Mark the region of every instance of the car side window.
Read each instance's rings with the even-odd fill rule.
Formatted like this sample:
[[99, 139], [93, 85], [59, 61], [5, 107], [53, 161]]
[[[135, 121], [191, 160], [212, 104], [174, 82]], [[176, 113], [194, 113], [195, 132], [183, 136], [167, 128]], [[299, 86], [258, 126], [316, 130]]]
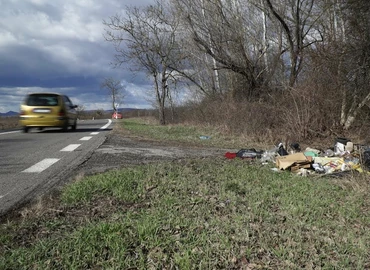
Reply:
[[64, 101], [67, 107], [71, 108], [73, 105], [69, 98], [67, 96], [63, 96]]

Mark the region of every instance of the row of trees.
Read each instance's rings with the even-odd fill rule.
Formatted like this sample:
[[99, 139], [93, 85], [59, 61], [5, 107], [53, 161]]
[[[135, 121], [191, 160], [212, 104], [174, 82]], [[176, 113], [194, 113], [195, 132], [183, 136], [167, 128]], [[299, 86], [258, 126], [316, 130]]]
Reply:
[[230, 100], [254, 102], [268, 102], [273, 97], [309, 87], [305, 95], [326, 98], [334, 100], [328, 110], [336, 112], [337, 118], [333, 124], [349, 129], [370, 99], [369, 83], [370, 59], [370, 1], [366, 0], [190, 0], [159, 0], [155, 4], [141, 8], [133, 7], [127, 9], [125, 14], [117, 14], [103, 22], [106, 27], [105, 39], [115, 45], [117, 66], [129, 64], [133, 72], [144, 71], [153, 79], [156, 103], [159, 110], [159, 119], [162, 124], [166, 123], [166, 109], [174, 106], [173, 98], [178, 91], [191, 90], [193, 94], [203, 100]]

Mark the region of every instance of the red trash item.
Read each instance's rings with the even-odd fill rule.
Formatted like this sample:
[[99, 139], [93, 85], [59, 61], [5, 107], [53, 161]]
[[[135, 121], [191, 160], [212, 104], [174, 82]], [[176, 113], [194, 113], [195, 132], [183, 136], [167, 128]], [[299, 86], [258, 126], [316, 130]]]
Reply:
[[233, 159], [236, 158], [237, 154], [236, 156], [236, 153], [227, 152], [226, 154], [225, 152], [225, 157], [229, 159]]

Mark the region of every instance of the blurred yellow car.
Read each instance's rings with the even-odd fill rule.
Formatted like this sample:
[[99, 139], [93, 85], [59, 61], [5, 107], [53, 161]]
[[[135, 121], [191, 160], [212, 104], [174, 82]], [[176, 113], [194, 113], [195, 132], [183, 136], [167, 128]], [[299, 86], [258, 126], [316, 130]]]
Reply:
[[68, 96], [56, 93], [33, 93], [26, 96], [20, 107], [20, 115], [19, 122], [22, 127], [24, 132], [27, 133], [30, 128], [38, 128], [41, 130], [46, 127], [59, 127], [63, 129], [63, 131], [67, 131], [70, 125], [73, 131], [77, 126], [77, 113], [75, 109], [77, 106], [72, 103]]

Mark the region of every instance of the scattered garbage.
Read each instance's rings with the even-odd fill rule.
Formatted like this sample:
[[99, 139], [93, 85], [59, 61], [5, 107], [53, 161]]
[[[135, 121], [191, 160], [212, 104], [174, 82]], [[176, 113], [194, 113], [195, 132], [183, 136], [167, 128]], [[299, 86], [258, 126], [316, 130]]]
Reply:
[[337, 155], [345, 151], [349, 151], [353, 150], [353, 144], [349, 139], [345, 138], [337, 138], [334, 147], [334, 151], [336, 155]]
[[324, 154], [324, 156], [331, 157], [333, 157], [335, 154], [333, 150], [329, 149], [327, 149]]
[[292, 153], [301, 152], [301, 149], [299, 144], [295, 142], [296, 143], [291, 143], [290, 146], [292, 150]]
[[255, 158], [261, 158], [262, 152], [263, 151], [257, 151], [253, 148], [251, 149], [243, 149], [239, 150], [236, 154], [237, 157], [244, 158], [254, 159]]
[[364, 150], [362, 158], [363, 164], [369, 171], [370, 169], [370, 148], [368, 148]]
[[280, 156], [284, 156], [288, 155], [288, 153], [284, 147], [282, 143], [279, 143], [278, 145], [278, 149], [277, 151]]
[[317, 155], [321, 154], [321, 151], [317, 149], [308, 147], [305, 149], [305, 152], [310, 152], [315, 153], [315, 156], [319, 156]]
[[312, 160], [310, 156], [306, 156], [302, 153], [295, 153], [293, 154], [276, 157], [276, 165], [279, 169], [284, 170], [289, 169], [292, 171], [296, 171], [302, 168], [310, 168]]
[[304, 154], [306, 156], [314, 157], [318, 157], [319, 154], [317, 152], [313, 151], [305, 151]]
[[225, 157], [229, 159], [237, 158], [253, 160], [258, 160], [263, 164], [275, 163], [274, 171], [288, 170], [301, 176], [307, 176], [313, 174], [335, 174], [346, 175], [341, 172], [346, 172], [354, 170], [361, 172], [365, 169], [370, 172], [370, 146], [357, 145], [347, 138], [336, 138], [333, 148], [328, 148], [323, 151], [313, 148], [308, 147], [303, 151], [298, 143], [290, 143], [290, 154], [285, 148], [281, 142], [271, 149], [263, 151], [252, 148], [250, 149], [241, 149], [236, 152], [226, 152]]
[[263, 153], [261, 157], [261, 162], [263, 163], [270, 162], [274, 162], [277, 155], [278, 155], [277, 153], [277, 149], [275, 148], [268, 150], [264, 152]]
[[203, 135], [199, 137], [200, 139], [205, 140], [212, 138], [210, 137], [212, 136], [207, 136]]
[[229, 159], [233, 159], [237, 157], [236, 153], [237, 155], [236, 151], [235, 153], [230, 152], [226, 152], [225, 155], [226, 158]]
[[261, 158], [263, 151], [257, 151], [257, 150], [253, 148], [251, 149], [241, 149], [237, 152], [236, 153], [228, 152], [225, 155], [226, 158], [231, 159], [238, 157], [238, 158], [247, 159], [252, 159]]

